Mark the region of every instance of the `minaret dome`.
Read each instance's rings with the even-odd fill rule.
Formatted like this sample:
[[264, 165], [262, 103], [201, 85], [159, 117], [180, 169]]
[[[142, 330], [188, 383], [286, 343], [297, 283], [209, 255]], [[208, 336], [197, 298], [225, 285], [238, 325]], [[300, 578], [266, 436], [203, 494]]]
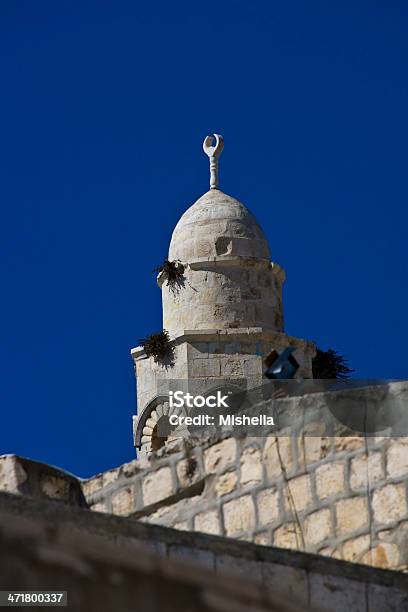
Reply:
[[186, 273], [183, 288], [174, 293], [159, 276], [163, 299], [163, 327], [173, 335], [192, 329], [221, 329], [251, 327], [260, 327], [283, 332], [282, 294], [283, 270], [271, 262], [268, 242], [256, 219], [244, 204], [218, 189], [218, 160], [223, 147], [222, 137], [214, 134], [215, 146], [210, 146], [212, 136], [205, 139], [203, 147], [210, 160], [210, 190], [203, 195], [182, 215], [173, 232], [169, 248], [168, 261], [180, 261]]

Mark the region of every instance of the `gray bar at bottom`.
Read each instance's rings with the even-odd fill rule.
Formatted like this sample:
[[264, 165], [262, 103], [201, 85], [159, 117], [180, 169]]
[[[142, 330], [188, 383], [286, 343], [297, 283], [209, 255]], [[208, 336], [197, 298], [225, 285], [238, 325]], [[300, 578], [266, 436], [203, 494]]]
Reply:
[[10, 591], [0, 591], [0, 607], [67, 607], [67, 591], [32, 591], [12, 590]]

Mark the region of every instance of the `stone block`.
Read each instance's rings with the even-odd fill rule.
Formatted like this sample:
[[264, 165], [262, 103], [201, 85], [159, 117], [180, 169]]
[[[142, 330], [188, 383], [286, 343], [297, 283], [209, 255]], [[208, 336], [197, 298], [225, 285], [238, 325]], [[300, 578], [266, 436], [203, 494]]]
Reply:
[[408, 593], [393, 587], [372, 583], [368, 585], [368, 599], [366, 612], [400, 612], [408, 610]]
[[221, 363], [220, 359], [213, 358], [211, 359], [194, 359], [191, 365], [191, 370], [190, 374], [192, 378], [221, 377]]
[[141, 522], [145, 522], [170, 526], [174, 525], [177, 522], [184, 520], [187, 515], [190, 515], [193, 510], [202, 502], [202, 498], [198, 495], [197, 496], [189, 497], [182, 499], [170, 504], [166, 504], [160, 507], [154, 512], [148, 514], [139, 519]]
[[168, 547], [168, 557], [171, 559], [177, 559], [189, 563], [211, 569], [214, 569], [215, 561], [214, 553], [208, 550], [204, 550], [193, 547], [189, 547], [178, 545], [172, 545]]
[[221, 364], [221, 370], [222, 376], [229, 377], [243, 377], [244, 375], [243, 363], [243, 359], [237, 358], [225, 358], [227, 359], [222, 359]]
[[126, 516], [133, 512], [135, 508], [135, 502], [134, 495], [132, 487], [126, 487], [113, 494], [112, 499], [112, 513], [116, 515], [122, 516]]
[[392, 478], [395, 478], [408, 475], [408, 445], [395, 441], [391, 441], [387, 454], [387, 475]]
[[232, 471], [233, 472], [228, 472], [221, 475], [217, 477], [215, 484], [215, 491], [217, 496], [221, 497], [230, 493], [236, 488], [238, 478], [236, 472]]
[[134, 552], [139, 555], [144, 553], [145, 551], [149, 553], [155, 553], [163, 557], [167, 557], [167, 551], [165, 543], [155, 540], [139, 540], [132, 537], [121, 535], [119, 535], [114, 538], [115, 543], [123, 550], [123, 549]]
[[100, 490], [103, 486], [103, 479], [102, 475], [100, 475], [95, 477], [88, 480], [82, 482], [82, 490], [85, 498], [92, 495]]
[[271, 524], [277, 520], [279, 516], [279, 491], [273, 488], [272, 488], [261, 491], [257, 496], [256, 501], [258, 512], [259, 527], [263, 527]]
[[380, 452], [376, 452], [371, 454], [358, 456], [351, 460], [350, 471], [350, 485], [353, 490], [357, 490], [362, 488], [365, 489], [370, 485], [380, 481], [383, 477], [382, 457]]
[[217, 342], [209, 342], [208, 344], [208, 348], [209, 356], [225, 356], [225, 355], [228, 351], [226, 350], [226, 346], [225, 342], [219, 341], [215, 341]]
[[303, 538], [301, 533], [300, 526], [296, 522], [292, 522], [284, 525], [275, 530], [273, 536], [273, 545], [278, 547], [296, 550], [301, 550], [303, 547]]
[[115, 468], [115, 469], [107, 471], [108, 472], [103, 473], [102, 477], [103, 479], [103, 486], [107, 486], [109, 484], [113, 482], [118, 478], [119, 474], [119, 468]]
[[143, 502], [145, 506], [153, 504], [172, 495], [174, 493], [172, 476], [170, 467], [162, 467], [155, 471], [148, 474], [143, 480], [142, 486], [143, 494]]
[[363, 448], [365, 448], [365, 441], [364, 437], [358, 436], [336, 436], [334, 440], [334, 444], [335, 452], [341, 452], [345, 451], [348, 452]]
[[290, 437], [278, 436], [280, 437], [267, 437], [263, 451], [263, 462], [265, 466], [266, 474], [268, 481], [272, 482], [282, 477], [282, 474], [290, 472], [294, 465], [294, 460]]
[[331, 449], [331, 439], [324, 435], [325, 431], [325, 427], [324, 423], [320, 423], [313, 422], [305, 425], [303, 429], [302, 434], [298, 439], [298, 447], [299, 461], [301, 466], [304, 467], [310, 464], [323, 459], [328, 455]]
[[384, 524], [386, 525], [405, 518], [407, 514], [407, 505], [405, 489], [405, 484], [396, 485], [390, 484], [374, 491], [372, 503], [374, 518], [377, 523]]
[[232, 342], [226, 342], [223, 348], [223, 354], [228, 355], [236, 355], [240, 356], [243, 352], [247, 352], [242, 350], [244, 349], [243, 348], [240, 341], [234, 341]]
[[360, 562], [372, 566], [384, 569], [395, 569], [398, 567], [400, 559], [399, 548], [397, 544], [386, 542], [382, 542], [371, 549], [361, 558]]
[[262, 563], [254, 560], [244, 559], [234, 556], [226, 554], [219, 555], [216, 555], [215, 564], [216, 562], [216, 571], [219, 575], [225, 573], [226, 578], [230, 579], [235, 573], [235, 575], [251, 582], [257, 582], [258, 584], [262, 583], [263, 577], [263, 572]]
[[209, 350], [209, 344], [206, 342], [191, 342], [187, 344], [187, 353], [189, 360], [196, 359], [208, 358]]
[[263, 481], [263, 469], [261, 457], [261, 451], [257, 448], [249, 447], [243, 450], [241, 457], [240, 482], [241, 486], [254, 485]]
[[345, 485], [344, 479], [345, 471], [343, 463], [327, 463], [317, 468], [315, 473], [317, 494], [320, 499], [325, 499], [330, 496], [335, 495], [344, 491]]
[[202, 512], [198, 514], [194, 517], [194, 531], [210, 534], [219, 535], [221, 532], [218, 510], [207, 510], [209, 511]]
[[255, 530], [255, 508], [251, 495], [246, 495], [228, 502], [223, 505], [224, 524], [227, 536], [233, 536], [243, 532], [249, 532]]
[[285, 507], [287, 511], [294, 511], [298, 512], [304, 510], [312, 504], [311, 479], [310, 475], [306, 474], [293, 478], [288, 481], [285, 492]]
[[182, 522], [177, 522], [172, 526], [173, 528], [178, 530], [187, 531], [189, 530], [187, 521], [180, 521]]
[[105, 502], [99, 502], [95, 504], [90, 508], [90, 509], [95, 512], [107, 513], [108, 512]]
[[313, 513], [307, 516], [304, 522], [304, 538], [306, 547], [314, 547], [321, 544], [326, 540], [332, 536], [332, 522], [331, 513], [328, 507]]
[[210, 447], [204, 451], [204, 457], [205, 471], [208, 473], [222, 472], [236, 461], [237, 447], [236, 440], [233, 438], [228, 438]]
[[243, 375], [245, 378], [258, 377], [262, 378], [263, 372], [263, 366], [261, 358], [257, 357], [252, 358], [243, 359]]
[[137, 475], [145, 468], [149, 467], [149, 463], [146, 458], [142, 459], [138, 457], [138, 458], [134, 460], [127, 463], [122, 464], [121, 469], [121, 474], [127, 478], [130, 478]]
[[253, 540], [255, 544], [265, 546], [269, 546], [271, 543], [271, 537], [269, 533], [270, 532], [265, 531], [263, 532], [258, 533], [254, 536]]
[[0, 490], [14, 493], [18, 493], [21, 485], [27, 481], [28, 475], [20, 463], [17, 456], [12, 455], [5, 455], [0, 457]]
[[40, 488], [43, 494], [50, 499], [63, 501], [67, 501], [69, 496], [69, 482], [63, 478], [59, 477], [52, 476], [48, 474], [42, 474], [40, 477]]
[[338, 501], [335, 506], [336, 514], [336, 527], [337, 535], [345, 535], [363, 529], [369, 529], [369, 516], [367, 504], [367, 499], [364, 497], [354, 497]]
[[193, 457], [188, 457], [190, 458], [180, 460], [177, 464], [176, 469], [179, 486], [182, 488], [188, 487], [198, 481], [201, 475], [199, 466], [197, 460]]
[[323, 574], [312, 573], [309, 578], [310, 592], [310, 604], [312, 608], [317, 607], [315, 609], [339, 612], [362, 611], [366, 611], [366, 585], [363, 581], [351, 580], [346, 578]]
[[337, 548], [329, 546], [318, 549], [318, 554], [321, 555], [326, 556], [328, 557], [337, 559], [341, 559], [342, 557], [339, 552]]
[[[383, 540], [390, 540], [395, 532], [394, 529], [387, 529], [389, 530], [384, 530], [378, 531], [376, 535], [377, 535], [378, 539]], [[404, 522], [399, 526], [402, 527], [406, 525], [406, 523]]]
[[342, 558], [346, 561], [357, 562], [360, 557], [366, 552], [370, 545], [370, 535], [366, 534], [346, 541], [342, 546]]
[[308, 590], [307, 575], [305, 570], [275, 563], [269, 563], [267, 562], [263, 564], [263, 582], [264, 586], [282, 596], [282, 600], [294, 600], [307, 606], [308, 602]]

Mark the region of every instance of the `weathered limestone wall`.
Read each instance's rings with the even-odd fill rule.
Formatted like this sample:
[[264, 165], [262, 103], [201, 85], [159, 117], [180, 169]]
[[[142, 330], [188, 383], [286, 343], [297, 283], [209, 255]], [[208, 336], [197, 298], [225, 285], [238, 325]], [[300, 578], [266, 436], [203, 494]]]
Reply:
[[271, 548], [202, 534], [184, 532], [71, 507], [55, 502], [44, 502], [2, 493], [0, 497], [0, 571], [3, 589], [59, 589], [68, 591], [69, 609], [93, 611], [129, 611], [136, 609], [158, 611], [224, 612], [242, 610], [276, 611], [287, 612], [310, 609], [331, 612], [400, 612], [408, 607], [408, 577], [403, 574], [361, 566], [308, 554]]
[[[324, 430], [322, 412], [336, 395], [324, 393], [278, 401], [282, 415], [290, 415], [303, 401], [304, 420], [299, 428], [283, 429], [278, 436], [208, 439], [192, 447], [182, 441], [174, 441], [156, 453], [83, 481], [56, 469], [13, 456], [0, 457], [0, 487], [4, 490], [35, 498], [59, 500], [70, 505], [88, 505], [92, 510], [136, 518], [143, 522], [169, 526], [180, 530], [219, 535], [263, 545], [294, 549], [385, 568], [408, 571], [408, 437], [376, 436], [345, 436], [342, 426], [333, 431]], [[394, 383], [387, 386], [347, 392], [352, 405], [358, 403], [362, 393], [383, 403], [391, 397], [405, 409], [408, 401], [408, 383]]]
[[[295, 434], [274, 436], [255, 438], [208, 440], [192, 449], [179, 442], [153, 455], [91, 479], [83, 484], [84, 495], [92, 508], [121, 515], [133, 515], [143, 521], [169, 526], [179, 529], [220, 535], [261, 544], [306, 551], [341, 559], [387, 568], [408, 570], [408, 438], [377, 436], [344, 436], [344, 427], [328, 435], [322, 429], [321, 411], [327, 406], [328, 394], [315, 394], [307, 397], [279, 400], [284, 415], [303, 401], [309, 406], [310, 418]], [[388, 392], [408, 402], [408, 383], [393, 383]], [[350, 397], [357, 399], [362, 390], [353, 390]], [[385, 388], [376, 388], [373, 393], [380, 396]]]
[[223, 329], [256, 326], [283, 332], [284, 326], [282, 300], [282, 288], [284, 273], [280, 267], [266, 260], [257, 260], [241, 257], [233, 257], [224, 255], [210, 260], [205, 257], [191, 265], [185, 265], [185, 278], [183, 286], [177, 293], [171, 291], [165, 282], [161, 281], [163, 309], [163, 327], [176, 335], [186, 329], [198, 330], [212, 328]]

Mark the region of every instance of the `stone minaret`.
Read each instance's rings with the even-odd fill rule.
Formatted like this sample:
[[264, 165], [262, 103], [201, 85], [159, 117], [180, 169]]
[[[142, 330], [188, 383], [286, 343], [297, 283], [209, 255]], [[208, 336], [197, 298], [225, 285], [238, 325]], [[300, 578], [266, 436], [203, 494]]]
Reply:
[[271, 260], [268, 242], [256, 219], [246, 206], [219, 189], [218, 164], [223, 145], [222, 136], [206, 137], [203, 147], [210, 160], [210, 190], [198, 199], [181, 217], [172, 234], [168, 257], [169, 261], [180, 261], [184, 269], [184, 280], [178, 291], [172, 291], [160, 274], [157, 280], [162, 292], [163, 314], [163, 328], [169, 332], [174, 346], [174, 357], [171, 364], [159, 364], [147, 357], [140, 346], [131, 351], [136, 366], [138, 417], [135, 421], [135, 445], [145, 453], [161, 445], [155, 438], [156, 421], [168, 412], [167, 398], [159, 393], [160, 381], [164, 379], [203, 379], [215, 385], [224, 379], [247, 379], [252, 387], [261, 383], [265, 368], [264, 359], [273, 350], [280, 351], [289, 345], [296, 348], [294, 355], [301, 366], [298, 376], [312, 378], [311, 367], [315, 349], [313, 343], [288, 336], [284, 332], [282, 290], [285, 274], [282, 268]]

